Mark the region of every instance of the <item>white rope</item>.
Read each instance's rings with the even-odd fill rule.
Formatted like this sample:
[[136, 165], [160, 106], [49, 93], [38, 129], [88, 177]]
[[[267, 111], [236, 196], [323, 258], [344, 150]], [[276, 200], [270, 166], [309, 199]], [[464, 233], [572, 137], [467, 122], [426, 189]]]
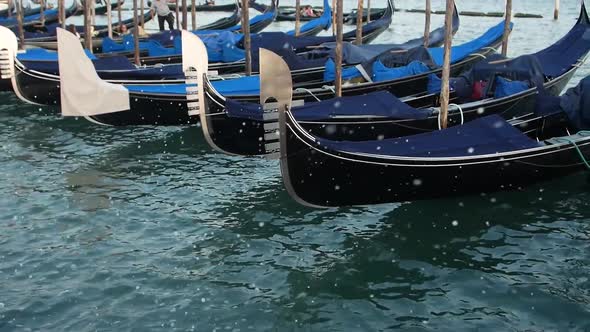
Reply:
[[299, 88], [295, 89], [295, 92], [306, 92], [308, 93], [318, 101], [318, 102], [321, 101], [318, 97], [313, 94], [309, 89], [305, 88]]
[[483, 59], [487, 59], [488, 58], [484, 55], [479, 53], [471, 53], [470, 56], [479, 56], [483, 58]]
[[[447, 106], [451, 107], [449, 106], [455, 106], [460, 112], [461, 119], [461, 123], [459, 124], [463, 125], [464, 123], [464, 114], [462, 108], [457, 104], [452, 103]], [[437, 115], [438, 129], [441, 130], [442, 130], [441, 123], [441, 111], [439, 107], [438, 110], [438, 117]]]

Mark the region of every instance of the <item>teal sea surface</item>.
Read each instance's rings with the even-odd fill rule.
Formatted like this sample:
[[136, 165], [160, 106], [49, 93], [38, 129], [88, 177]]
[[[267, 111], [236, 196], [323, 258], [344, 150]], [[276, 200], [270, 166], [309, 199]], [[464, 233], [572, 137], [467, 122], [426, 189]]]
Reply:
[[[98, 126], [83, 119], [61, 118], [56, 109], [23, 104], [12, 93], [0, 93], [0, 331], [381, 331], [398, 329], [408, 331], [590, 331], [590, 189], [587, 172], [528, 188], [524, 191], [366, 207], [312, 210], [293, 202], [282, 186], [278, 162], [221, 155], [209, 148], [198, 127], [140, 127], [118, 128]], [[543, 19], [516, 19], [508, 54], [514, 56], [537, 51], [560, 39], [576, 21], [580, 0], [562, 0], [560, 20], [553, 21], [553, 1], [518, 0], [513, 10], [544, 15]], [[376, 42], [400, 42], [422, 35], [424, 15], [402, 12], [396, 12], [392, 26]], [[463, 17], [455, 42], [470, 41], [501, 18]], [[458, 0], [459, 10], [503, 12], [504, 0]], [[395, 1], [399, 8], [423, 8], [423, 0]], [[570, 86], [590, 73], [590, 63], [579, 69]], [[274, 23], [268, 30], [292, 30], [293, 22]], [[202, 24], [228, 13], [198, 14]], [[434, 15], [432, 27], [442, 26], [443, 16]], [[444, 2], [433, 0], [434, 9], [443, 10]], [[356, 7], [356, 1], [346, 0], [346, 9]], [[382, 7], [385, 1], [373, 0], [372, 7]]]

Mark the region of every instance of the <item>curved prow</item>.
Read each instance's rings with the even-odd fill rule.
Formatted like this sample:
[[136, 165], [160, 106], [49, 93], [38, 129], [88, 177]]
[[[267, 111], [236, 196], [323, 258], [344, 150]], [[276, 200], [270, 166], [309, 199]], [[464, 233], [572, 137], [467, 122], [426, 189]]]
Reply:
[[579, 17], [577, 23], [580, 24], [590, 24], [590, 21], [585, 4], [585, 1], [582, 0], [581, 3], [581, 9]]
[[452, 21], [452, 30], [453, 36], [458, 30], [460, 25], [460, 21], [459, 12], [456, 5], [456, 1], [454, 4], [454, 11]]
[[204, 112], [204, 94], [203, 75], [206, 75], [208, 70], [208, 56], [206, 48], [201, 39], [196, 35], [183, 29], [181, 37], [182, 39], [182, 67], [185, 77], [188, 114], [197, 116]]
[[269, 50], [261, 48], [259, 52], [260, 86], [260, 103], [263, 109], [263, 114], [265, 134], [264, 138], [266, 153], [269, 158], [275, 158], [279, 157], [279, 134], [283, 135], [285, 131], [284, 128], [280, 128], [280, 118], [285, 116], [285, 112], [291, 108], [293, 92], [293, 87], [290, 69], [284, 60], [280, 56]]
[[[311, 207], [320, 207], [305, 201], [298, 196], [296, 191], [292, 184], [290, 177], [288, 161], [288, 137], [287, 118], [294, 121], [290, 111], [292, 103], [292, 83], [290, 70], [288, 66], [280, 56], [268, 50], [260, 48], [260, 80], [261, 84], [260, 89], [260, 101], [263, 107], [264, 114], [264, 125], [265, 133], [264, 138], [267, 158], [280, 158], [280, 168], [284, 186], [291, 197], [298, 202], [303, 205]], [[267, 102], [271, 99], [277, 101], [271, 103]]]
[[12, 79], [14, 75], [14, 64], [18, 49], [18, 43], [17, 38], [13, 32], [9, 29], [3, 26], [0, 26], [0, 79]]
[[62, 116], [91, 116], [128, 110], [130, 109], [129, 92], [123, 85], [117, 85], [103, 81], [97, 74], [92, 62], [85, 53], [78, 38], [66, 30], [57, 27], [58, 53], [58, 61], [60, 76], [60, 91]]
[[280, 118], [285, 116], [285, 112], [291, 108], [293, 88], [290, 69], [283, 59], [279, 56], [271, 51], [261, 48], [259, 52], [260, 80], [260, 104], [262, 105], [264, 126], [264, 138], [266, 157], [270, 159], [277, 159], [285, 152], [280, 149], [279, 135], [284, 135], [284, 128], [280, 128]]

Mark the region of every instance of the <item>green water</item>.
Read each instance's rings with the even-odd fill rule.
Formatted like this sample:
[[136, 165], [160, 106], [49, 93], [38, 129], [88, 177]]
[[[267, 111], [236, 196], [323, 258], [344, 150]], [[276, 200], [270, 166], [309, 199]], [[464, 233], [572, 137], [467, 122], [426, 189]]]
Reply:
[[[197, 128], [112, 128], [96, 126], [81, 119], [63, 119], [52, 114], [54, 110], [25, 105], [9, 94], [0, 94], [0, 331], [353, 331], [402, 330], [419, 331], [590, 331], [590, 212], [587, 174], [579, 174], [517, 192], [360, 208], [313, 210], [296, 205], [283, 189], [277, 162], [218, 155], [207, 146]], [[556, 23], [551, 20], [517, 20], [510, 51], [514, 55], [539, 50], [566, 33], [577, 14], [577, 1], [562, 1], [562, 18]], [[397, 12], [395, 27], [379, 41], [400, 41], [421, 35], [421, 16]], [[465, 42], [498, 19], [464, 18], [457, 39]], [[530, 9], [550, 17], [552, 11], [549, 3]], [[572, 85], [589, 73], [587, 65], [575, 76]], [[399, 6], [418, 7], [418, 1], [405, 1]], [[465, 10], [477, 9], [475, 2], [463, 5]], [[502, 8], [498, 1], [491, 1], [493, 11]], [[442, 17], [433, 17], [433, 24], [441, 24]]]

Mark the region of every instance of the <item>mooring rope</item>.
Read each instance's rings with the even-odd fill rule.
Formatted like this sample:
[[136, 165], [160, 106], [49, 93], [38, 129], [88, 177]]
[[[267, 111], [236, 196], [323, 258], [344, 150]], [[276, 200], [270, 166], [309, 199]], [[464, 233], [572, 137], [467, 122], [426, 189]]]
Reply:
[[[562, 140], [573, 145], [577, 152], [580, 158], [583, 162], [587, 169], [590, 171], [590, 164], [586, 158], [583, 154], [581, 150], [574, 140], [568, 137], [561, 137], [556, 139], [558, 141]], [[590, 136], [590, 131], [582, 131], [578, 132], [578, 135], [583, 136]]]

